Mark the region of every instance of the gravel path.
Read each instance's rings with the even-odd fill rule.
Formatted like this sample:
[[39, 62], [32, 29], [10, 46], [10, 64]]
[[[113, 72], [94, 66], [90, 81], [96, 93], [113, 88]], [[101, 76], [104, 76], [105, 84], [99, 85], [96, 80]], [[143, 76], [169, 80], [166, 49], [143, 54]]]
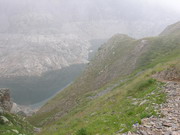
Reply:
[[128, 132], [128, 133], [122, 135], [180, 135], [180, 83], [174, 82], [166, 82], [166, 84], [163, 89], [167, 94], [167, 100], [165, 104], [160, 105], [160, 110], [163, 117], [158, 118], [156, 117], [152, 117], [143, 119], [141, 125], [137, 125], [137, 132], [135, 133]]

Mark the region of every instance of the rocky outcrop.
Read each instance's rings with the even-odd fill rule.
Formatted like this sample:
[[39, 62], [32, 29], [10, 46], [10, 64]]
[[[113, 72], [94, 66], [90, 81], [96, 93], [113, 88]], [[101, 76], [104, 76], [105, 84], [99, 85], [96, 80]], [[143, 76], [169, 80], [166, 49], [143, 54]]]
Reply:
[[24, 117], [28, 116], [32, 116], [36, 111], [38, 111], [39, 108], [32, 109], [34, 108], [27, 106], [19, 105], [15, 103], [14, 102], [11, 110], [11, 113], [17, 114]]
[[10, 97], [10, 90], [5, 88], [2, 89], [1, 87], [0, 92], [0, 107], [3, 112], [3, 110], [6, 111], [10, 112], [13, 104]]
[[36, 112], [37, 110], [38, 109], [33, 109], [30, 107], [26, 106], [22, 106], [15, 103], [11, 101], [10, 90], [6, 88], [0, 88], [0, 114], [3, 114], [5, 112], [11, 113], [23, 116], [26, 117], [24, 116], [29, 116]]

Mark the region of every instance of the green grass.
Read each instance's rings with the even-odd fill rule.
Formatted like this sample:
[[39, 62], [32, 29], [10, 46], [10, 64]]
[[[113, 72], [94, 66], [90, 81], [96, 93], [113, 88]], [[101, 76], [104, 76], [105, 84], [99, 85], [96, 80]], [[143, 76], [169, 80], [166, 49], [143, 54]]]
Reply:
[[86, 130], [85, 128], [82, 128], [78, 130], [76, 134], [77, 135], [88, 135], [89, 134]]
[[[161, 90], [161, 86], [164, 84], [151, 78], [152, 74], [164, 70], [168, 69], [170, 67], [175, 66], [178, 68], [180, 67], [178, 63], [179, 63], [180, 58], [177, 54], [177, 56], [170, 60], [170, 62], [166, 62], [160, 63], [136, 76], [137, 72], [131, 74], [131, 75], [127, 76], [127, 80], [114, 89], [110, 92], [103, 96], [93, 100], [92, 101], [87, 99], [89, 96], [93, 95], [99, 91], [101, 91], [107, 87], [111, 86], [113, 84], [108, 84], [102, 89], [100, 89], [93, 93], [88, 94], [81, 99], [81, 104], [80, 104], [65, 116], [55, 122], [52, 123], [47, 126], [45, 126], [43, 132], [40, 134], [47, 135], [51, 134], [56, 135], [71, 135], [83, 134], [92, 135], [97, 134], [102, 135], [100, 134], [107, 135], [114, 134], [119, 131], [124, 132], [130, 131], [134, 131], [133, 124], [137, 123], [141, 123], [141, 119], [155, 115], [155, 116], [159, 115], [159, 111], [154, 109], [154, 104], [160, 104], [166, 101], [166, 95]], [[147, 101], [144, 104], [140, 105], [143, 101]], [[116, 83], [120, 81], [115, 81], [112, 83]]]
[[[131, 80], [116, 88], [111, 92], [100, 98], [94, 100], [85, 105], [80, 106], [72, 111], [71, 113], [62, 119], [50, 126], [50, 128], [46, 127], [45, 128], [44, 132], [40, 133], [43, 135], [53, 134], [62, 135], [92, 135], [97, 134], [101, 135], [102, 134], [107, 135], [114, 134], [119, 131], [124, 132], [133, 131], [133, 124], [137, 123], [141, 123], [141, 119], [147, 117], [158, 114], [156, 110], [154, 109], [153, 104], [160, 104], [164, 102], [166, 96], [160, 89], [163, 84], [147, 76], [147, 73], [137, 77]], [[147, 101], [144, 104], [140, 105], [143, 101]], [[132, 104], [136, 102], [138, 104]], [[145, 81], [142, 81], [142, 77], [143, 79]]]
[[[180, 42], [179, 33], [168, 36], [162, 36], [142, 39], [140, 40], [136, 40], [124, 35], [118, 35], [109, 40], [99, 51], [89, 65], [84, 73], [69, 87], [63, 91], [45, 105], [41, 109], [36, 115], [30, 118], [30, 121], [34, 124], [40, 126], [44, 126], [44, 130], [39, 134], [46, 135], [52, 134], [55, 135], [74, 135], [81, 134], [94, 135], [98, 134], [109, 135], [114, 134], [119, 131], [122, 132], [133, 131], [133, 124], [140, 123], [142, 118], [149, 117], [153, 115], [159, 115], [159, 111], [154, 109], [154, 104], [160, 104], [164, 102], [166, 96], [160, 89], [163, 84], [151, 78], [151, 76], [157, 72], [165, 70], [173, 65], [178, 65], [180, 58]], [[119, 83], [119, 85], [108, 93], [92, 100], [89, 97], [93, 96], [109, 87]], [[147, 42], [142, 50], [141, 46], [143, 40]], [[120, 80], [125, 80], [124, 82], [120, 83]]]
[[180, 47], [180, 40], [175, 37], [173, 39], [169, 37], [157, 37], [149, 39], [149, 43], [150, 45], [148, 47], [148, 51], [143, 53], [139, 59], [137, 64], [138, 66], [141, 70], [144, 69], [150, 68], [155, 66], [156, 64], [172, 60], [173, 59], [179, 55]]
[[3, 135], [17, 135], [17, 133], [13, 132], [13, 130], [17, 130], [19, 133], [19, 134], [32, 135], [33, 133], [33, 126], [30, 125], [27, 121], [23, 120], [24, 119], [20, 117], [13, 114], [7, 113], [2, 114], [4, 115], [0, 115], [5, 117], [10, 121], [7, 123], [3, 123], [1, 120], [0, 125], [0, 134]]

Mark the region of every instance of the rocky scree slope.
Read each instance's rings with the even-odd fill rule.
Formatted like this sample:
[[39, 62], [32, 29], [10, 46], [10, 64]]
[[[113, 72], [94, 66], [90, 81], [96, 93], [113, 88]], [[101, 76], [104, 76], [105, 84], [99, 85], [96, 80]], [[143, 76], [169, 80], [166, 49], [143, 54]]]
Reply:
[[[147, 70], [152, 69], [158, 64], [172, 61], [176, 61], [179, 57], [180, 52], [180, 48], [179, 31], [175, 32], [167, 35], [136, 40], [125, 35], [117, 35], [113, 36], [110, 40], [101, 47], [95, 57], [81, 76], [74, 83], [59, 94], [45, 105], [40, 110], [34, 117], [30, 118], [30, 121], [34, 124], [39, 126], [52, 124], [52, 133], [57, 132], [64, 134], [74, 132], [71, 124], [67, 127], [66, 132], [61, 129], [56, 131], [56, 125], [62, 125], [61, 121], [67, 120], [71, 121], [71, 118], [77, 117], [80, 120], [86, 117], [87, 110], [86, 109], [87, 106], [94, 110], [93, 105], [91, 107], [91, 103], [105, 103], [105, 99], [106, 99], [110, 102], [115, 93], [122, 96], [122, 93], [131, 93], [142, 95], [151, 90], [157, 90], [158, 93], [158, 89], [155, 88], [156, 84], [153, 80], [150, 79], [149, 74]], [[96, 100], [91, 102], [92, 98], [89, 98], [101, 91], [110, 86], [119, 80], [125, 79], [135, 75], [137, 75], [131, 83], [127, 81], [116, 86], [123, 90], [122, 91], [110, 93], [101, 97], [104, 99], [102, 102], [101, 98], [94, 99], [92, 100]], [[141, 114], [142, 111], [138, 112], [142, 115], [141, 118], [151, 115], [155, 113], [150, 106], [149, 114]], [[118, 132], [124, 132], [131, 129], [132, 124], [129, 123], [127, 127]], [[159, 93], [160, 96], [157, 102], [160, 103], [163, 101], [163, 93]], [[101, 133], [107, 132], [112, 133], [116, 129], [112, 128], [112, 130], [102, 130]], [[106, 104], [104, 104], [99, 111], [106, 110]], [[79, 118], [81, 115], [80, 111], [85, 109], [85, 112], [83, 112], [83, 118]], [[142, 93], [142, 89], [146, 88], [146, 86], [148, 90]], [[132, 86], [135, 87], [134, 90], [127, 90], [127, 88], [133, 89]], [[118, 101], [123, 103], [122, 104], [126, 101], [123, 97], [124, 100]], [[90, 123], [89, 131], [93, 127]], [[104, 128], [107, 126], [102, 123], [102, 127]], [[120, 104], [115, 101], [115, 106]], [[163, 64], [159, 67], [163, 68], [165, 66]], [[97, 129], [91, 132], [95, 134]], [[100, 119], [103, 115], [102, 115], [98, 115]], [[147, 80], [147, 82], [143, 82], [142, 80]], [[77, 124], [77, 128], [82, 126], [78, 125]], [[59, 124], [55, 122], [59, 120]], [[127, 87], [122, 84], [127, 84]], [[133, 112], [132, 114], [133, 118], [134, 118]], [[122, 85], [123, 88], [119, 87]], [[75, 128], [77, 130], [75, 125], [74, 129]], [[146, 79], [149, 78], [150, 80]]]

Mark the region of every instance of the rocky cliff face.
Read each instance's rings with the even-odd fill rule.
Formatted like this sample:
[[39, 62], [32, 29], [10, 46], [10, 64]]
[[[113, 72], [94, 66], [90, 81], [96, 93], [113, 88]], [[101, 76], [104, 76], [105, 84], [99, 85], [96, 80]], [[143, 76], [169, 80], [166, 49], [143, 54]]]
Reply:
[[11, 35], [7, 34], [9, 35], [0, 35], [0, 64], [1, 62], [0, 71], [0, 77], [24, 76], [39, 76], [43, 73], [47, 71], [56, 70], [75, 64], [78, 64], [87, 63], [89, 43], [87, 41], [81, 40], [78, 37], [70, 35], [69, 36], [57, 35], [48, 35], [50, 36], [38, 35], [29, 36], [23, 35]]
[[3, 88], [3, 90], [1, 87], [0, 92], [0, 108], [3, 110], [10, 112], [13, 104], [10, 98], [10, 90], [8, 89]]

